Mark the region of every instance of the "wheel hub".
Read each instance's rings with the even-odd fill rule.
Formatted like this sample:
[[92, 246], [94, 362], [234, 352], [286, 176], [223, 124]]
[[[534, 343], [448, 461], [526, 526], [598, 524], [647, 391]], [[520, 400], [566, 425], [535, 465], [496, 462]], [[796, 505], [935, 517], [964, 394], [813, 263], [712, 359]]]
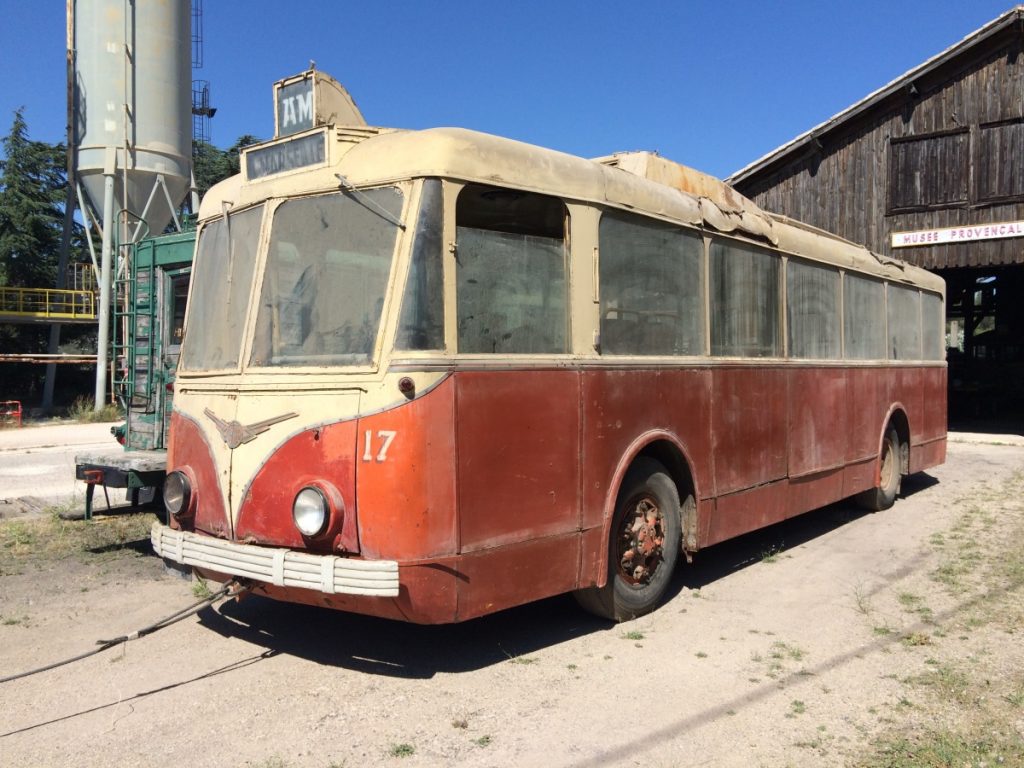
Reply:
[[644, 584], [649, 582], [663, 558], [663, 546], [665, 538], [664, 518], [654, 499], [647, 495], [638, 499], [629, 511], [624, 515], [620, 530], [618, 551], [620, 573], [630, 584]]

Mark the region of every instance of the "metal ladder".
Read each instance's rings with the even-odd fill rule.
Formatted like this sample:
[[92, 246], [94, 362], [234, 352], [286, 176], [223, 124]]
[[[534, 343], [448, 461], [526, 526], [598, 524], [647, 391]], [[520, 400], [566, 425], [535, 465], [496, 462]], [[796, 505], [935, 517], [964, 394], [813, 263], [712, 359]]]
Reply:
[[148, 251], [149, 259], [145, 258], [139, 249], [135, 249], [125, 277], [116, 280], [119, 309], [116, 313], [114, 353], [117, 364], [115, 368], [115, 389], [123, 398], [128, 425], [125, 437], [126, 444], [132, 446], [132, 411], [151, 411], [157, 405], [153, 401], [158, 332], [158, 318], [157, 271], [153, 263], [152, 250]]

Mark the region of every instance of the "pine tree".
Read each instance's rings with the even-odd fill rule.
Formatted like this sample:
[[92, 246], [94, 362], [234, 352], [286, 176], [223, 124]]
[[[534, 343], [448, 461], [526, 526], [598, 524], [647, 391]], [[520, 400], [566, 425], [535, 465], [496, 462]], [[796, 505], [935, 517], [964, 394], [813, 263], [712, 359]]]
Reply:
[[[54, 286], [62, 236], [66, 157], [64, 146], [29, 140], [23, 109], [15, 111], [10, 133], [0, 141], [3, 151], [0, 161], [0, 286], [35, 288], [50, 288]], [[0, 370], [0, 399], [12, 398], [31, 403], [40, 390], [44, 371], [41, 365], [5, 363]], [[0, 325], [0, 351], [15, 353], [45, 352], [49, 326], [38, 324]]]
[[257, 138], [249, 134], [245, 134], [237, 139], [233, 145], [226, 150], [222, 150], [211, 144], [203, 141], [194, 142], [193, 149], [193, 171], [196, 181], [196, 185], [200, 198], [217, 182], [236, 174], [240, 172], [240, 150], [249, 145], [260, 142]]
[[0, 161], [0, 285], [37, 288], [53, 287], [61, 243], [65, 178], [65, 151], [63, 146], [30, 140], [23, 110], [15, 111], [11, 132], [2, 140], [4, 157]]

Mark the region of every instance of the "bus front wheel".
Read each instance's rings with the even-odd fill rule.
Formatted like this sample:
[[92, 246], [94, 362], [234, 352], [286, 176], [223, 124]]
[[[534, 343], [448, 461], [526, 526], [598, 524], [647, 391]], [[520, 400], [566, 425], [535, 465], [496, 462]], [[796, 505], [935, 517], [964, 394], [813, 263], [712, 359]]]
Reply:
[[863, 507], [872, 511], [880, 511], [892, 507], [900, 488], [901, 480], [900, 442], [896, 430], [890, 427], [886, 434], [879, 459], [879, 485], [857, 495], [855, 500]]
[[596, 615], [617, 621], [629, 620], [654, 610], [660, 603], [669, 585], [681, 547], [680, 496], [674, 482], [660, 463], [646, 458], [639, 458], [627, 473], [619, 493], [612, 522], [609, 546], [608, 578], [605, 587], [576, 590], [576, 599], [584, 609]]

